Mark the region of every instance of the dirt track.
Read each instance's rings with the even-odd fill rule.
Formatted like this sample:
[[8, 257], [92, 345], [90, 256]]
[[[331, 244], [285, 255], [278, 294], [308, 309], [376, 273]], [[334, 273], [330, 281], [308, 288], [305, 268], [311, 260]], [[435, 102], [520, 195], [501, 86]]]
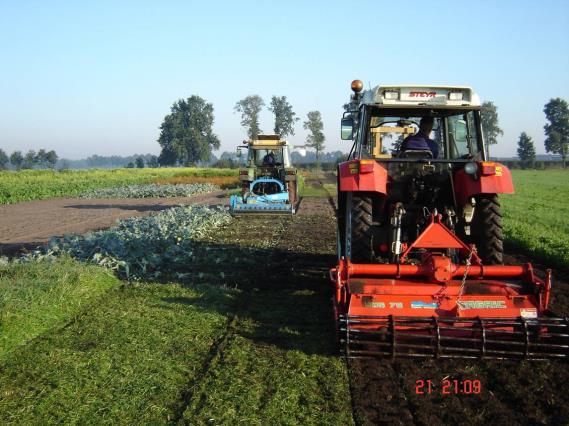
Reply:
[[11, 205], [0, 205], [0, 255], [10, 255], [22, 249], [32, 249], [48, 240], [53, 236], [61, 236], [65, 234], [82, 234], [87, 232], [112, 226], [119, 219], [134, 216], [142, 216], [174, 206], [184, 204], [221, 204], [224, 191], [217, 192], [189, 197], [167, 198], [129, 199], [100, 199], [60, 198], [19, 203]]

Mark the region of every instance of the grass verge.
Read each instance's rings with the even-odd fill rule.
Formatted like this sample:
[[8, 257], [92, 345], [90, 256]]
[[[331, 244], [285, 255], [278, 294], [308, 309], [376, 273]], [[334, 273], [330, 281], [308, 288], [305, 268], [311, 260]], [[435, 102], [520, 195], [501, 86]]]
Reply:
[[200, 372], [211, 348], [224, 332], [227, 321], [226, 312], [233, 299], [231, 291], [215, 287], [201, 287], [187, 288], [173, 284], [126, 285], [122, 290], [113, 292], [101, 303], [91, 308], [70, 325], [39, 337], [30, 344], [15, 350], [0, 366], [0, 423], [36, 424], [41, 418], [41, 423], [107, 423], [136, 424], [163, 423], [173, 418], [178, 408], [182, 391]]
[[106, 270], [89, 265], [82, 264], [67, 257], [50, 262], [11, 263], [0, 265], [0, 361], [16, 348], [52, 328], [67, 322], [109, 290], [120, 285], [120, 281]]

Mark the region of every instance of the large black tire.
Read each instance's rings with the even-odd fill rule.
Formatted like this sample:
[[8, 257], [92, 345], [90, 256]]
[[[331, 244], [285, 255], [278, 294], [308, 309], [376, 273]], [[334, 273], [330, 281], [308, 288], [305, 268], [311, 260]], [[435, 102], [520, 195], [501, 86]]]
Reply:
[[353, 193], [351, 197], [351, 203], [348, 202], [346, 208], [350, 209], [351, 227], [351, 260], [355, 263], [368, 263], [374, 259], [372, 227], [372, 202], [371, 197]]
[[475, 211], [471, 228], [473, 240], [478, 250], [478, 254], [484, 265], [498, 265], [503, 263], [503, 240], [502, 217], [498, 196], [494, 194], [485, 194], [477, 197]]

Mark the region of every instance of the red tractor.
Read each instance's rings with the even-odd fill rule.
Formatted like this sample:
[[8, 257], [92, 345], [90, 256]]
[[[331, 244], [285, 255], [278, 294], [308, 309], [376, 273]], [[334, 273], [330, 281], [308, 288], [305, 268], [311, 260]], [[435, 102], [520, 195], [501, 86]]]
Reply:
[[510, 171], [499, 163], [488, 161], [480, 121], [480, 99], [470, 87], [412, 86], [378, 86], [362, 93], [362, 82], [356, 79], [352, 84], [353, 95], [342, 120], [342, 139], [354, 141], [349, 158], [338, 166], [338, 266], [330, 271], [335, 288], [335, 311], [339, 338], [348, 357], [404, 356], [408, 357], [552, 359], [569, 357], [569, 319], [555, 317], [548, 309], [552, 280], [550, 270], [542, 280], [535, 275], [531, 264], [503, 266], [503, 236], [499, 194], [512, 194], [514, 190]]

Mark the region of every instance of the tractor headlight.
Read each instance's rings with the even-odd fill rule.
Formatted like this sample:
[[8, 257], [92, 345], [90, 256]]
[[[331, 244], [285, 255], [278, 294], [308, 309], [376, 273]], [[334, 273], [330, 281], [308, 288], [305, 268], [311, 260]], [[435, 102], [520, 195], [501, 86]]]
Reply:
[[399, 98], [399, 91], [397, 90], [385, 90], [383, 93], [384, 98], [387, 100], [398, 100]]
[[464, 94], [463, 92], [449, 92], [448, 95], [448, 99], [451, 101], [459, 101], [463, 100]]
[[477, 167], [476, 163], [470, 162], [465, 164], [464, 169], [465, 173], [470, 175], [474, 175], [476, 173], [477, 169]]

